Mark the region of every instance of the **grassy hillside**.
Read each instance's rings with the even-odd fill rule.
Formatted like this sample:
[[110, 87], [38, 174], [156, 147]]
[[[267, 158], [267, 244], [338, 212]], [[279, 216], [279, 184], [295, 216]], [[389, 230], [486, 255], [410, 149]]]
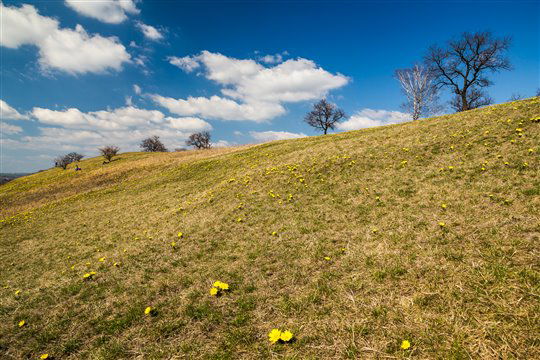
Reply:
[[[477, 110], [393, 126], [236, 148], [175, 153], [127, 153], [105, 166], [98, 157], [80, 162], [83, 171], [53, 169], [12, 181], [0, 187], [1, 220], [0, 225], [0, 353], [7, 359], [36, 358], [45, 353], [56, 359], [193, 358], [217, 359], [312, 358], [454, 358], [540, 358], [540, 123], [530, 119], [540, 116], [539, 97]], [[294, 332], [293, 342], [270, 344], [267, 335], [274, 327]], [[216, 298], [209, 292], [216, 279], [230, 284], [230, 291]], [[400, 349], [403, 339], [411, 343], [410, 349]], [[148, 305], [155, 311], [144, 315]]]

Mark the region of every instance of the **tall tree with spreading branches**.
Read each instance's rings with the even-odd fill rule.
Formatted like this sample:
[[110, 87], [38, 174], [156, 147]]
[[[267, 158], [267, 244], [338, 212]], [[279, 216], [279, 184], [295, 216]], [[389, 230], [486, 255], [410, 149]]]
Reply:
[[506, 55], [511, 43], [510, 37], [496, 38], [489, 32], [465, 33], [458, 39], [449, 41], [444, 48], [435, 45], [430, 47], [424, 59], [428, 68], [433, 74], [437, 87], [449, 87], [455, 95], [451, 105], [458, 111], [465, 111], [490, 104], [492, 101], [484, 90], [493, 83], [488, 77], [488, 74], [511, 69], [511, 64]]
[[338, 122], [344, 119], [346, 116], [343, 110], [339, 109], [336, 105], [330, 103], [325, 99], [320, 100], [320, 101], [313, 105], [313, 110], [306, 114], [304, 121], [311, 126], [321, 131], [325, 134], [327, 134], [328, 130], [333, 130]]
[[120, 149], [116, 146], [109, 145], [98, 149], [101, 154], [106, 160], [108, 162], [110, 162], [111, 161], [113, 157], [117, 155]]
[[155, 135], [145, 139], [141, 142], [140, 146], [144, 151], [149, 152], [166, 152], [168, 151], [166, 147], [164, 145], [159, 138], [160, 137]]
[[198, 149], [209, 149], [211, 146], [211, 136], [209, 132], [208, 131], [204, 131], [202, 132], [194, 133], [189, 136], [188, 140], [186, 140], [186, 145], [188, 146], [192, 146]]
[[435, 83], [433, 74], [425, 66], [416, 64], [413, 68], [396, 70], [395, 77], [400, 83], [402, 91], [406, 97], [406, 102], [402, 103], [402, 108], [410, 114], [413, 120], [417, 120], [422, 116], [426, 116], [437, 112], [441, 108], [438, 104], [438, 89]]

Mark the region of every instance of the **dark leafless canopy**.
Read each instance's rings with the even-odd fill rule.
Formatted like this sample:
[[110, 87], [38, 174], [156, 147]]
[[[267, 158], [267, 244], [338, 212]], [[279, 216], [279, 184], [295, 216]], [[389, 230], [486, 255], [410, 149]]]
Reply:
[[155, 136], [155, 135], [145, 139], [141, 142], [140, 146], [144, 151], [149, 152], [167, 152], [168, 150], [160, 140], [159, 138], [159, 136]]
[[540, 95], [540, 88], [538, 88], [536, 92], [536, 96], [539, 97]]
[[445, 48], [434, 46], [430, 47], [425, 58], [425, 63], [434, 76], [436, 87], [449, 87], [459, 99], [452, 102], [452, 106], [459, 105], [458, 111], [464, 111], [485, 105], [487, 97], [483, 89], [491, 85], [492, 81], [488, 78], [488, 74], [504, 70], [511, 70], [511, 65], [506, 55], [511, 43], [510, 37], [496, 38], [489, 32], [478, 32], [476, 33], [463, 33], [460, 39], [449, 41]]
[[113, 157], [117, 155], [120, 149], [116, 146], [109, 145], [98, 149], [101, 154], [106, 160], [106, 161], [110, 162]]
[[[493, 100], [484, 90], [473, 87], [468, 90], [466, 97], [466, 99], [469, 109], [473, 109], [492, 104]], [[456, 112], [463, 111], [462, 96], [455, 94], [450, 103], [450, 105]]]
[[70, 159], [68, 155], [62, 155], [64, 156], [59, 156], [54, 160], [55, 162], [55, 167], [59, 167], [65, 170], [67, 167], [72, 161], [70, 161]]
[[189, 137], [187, 141], [186, 139], [186, 145], [188, 146], [192, 146], [198, 149], [209, 149], [211, 146], [211, 136], [209, 132], [207, 131], [203, 131], [205, 132], [200, 132], [192, 134]]
[[402, 104], [402, 108], [411, 115], [413, 120], [417, 120], [422, 116], [426, 116], [438, 112], [441, 108], [438, 104], [438, 89], [435, 83], [433, 74], [425, 66], [416, 64], [413, 68], [396, 70], [395, 77], [399, 82], [402, 90], [407, 100]]
[[339, 122], [346, 117], [345, 113], [335, 105], [325, 100], [327, 99], [323, 99], [313, 105], [313, 110], [306, 114], [304, 121], [311, 126], [319, 130], [323, 131], [326, 135], [329, 129], [333, 130], [338, 122]]
[[84, 159], [84, 155], [82, 155], [76, 152], [71, 152], [66, 155], [67, 159], [71, 162], [77, 162], [82, 160], [83, 157]]
[[509, 101], [515, 101], [524, 99], [524, 96], [518, 93], [513, 93], [509, 99]]

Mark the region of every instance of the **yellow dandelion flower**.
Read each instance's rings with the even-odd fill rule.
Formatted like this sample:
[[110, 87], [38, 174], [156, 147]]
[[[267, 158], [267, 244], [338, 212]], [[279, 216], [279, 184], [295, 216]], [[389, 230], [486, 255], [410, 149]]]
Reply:
[[274, 231], [270, 234], [273, 236], [277, 236], [277, 232], [275, 231]]
[[288, 330], [283, 332], [282, 332], [280, 336], [280, 340], [284, 341], [285, 342], [289, 342], [293, 337], [293, 333]]
[[47, 353], [43, 354], [40, 356], [40, 359], [48, 359], [49, 358], [49, 354], [45, 354]]
[[171, 247], [174, 248], [176, 247], [176, 242], [174, 241], [171, 242]]
[[409, 341], [407, 340], [403, 340], [401, 344], [401, 349], [402, 349], [406, 350], [410, 348], [411, 345]]
[[220, 289], [224, 290], [228, 290], [229, 288], [229, 284], [222, 282], [221, 282], [219, 286]]
[[144, 311], [144, 314], [147, 315], [151, 315], [153, 311], [152, 307], [148, 306]]
[[378, 229], [377, 228], [373, 228], [372, 231], [373, 233], [377, 233], [378, 231]]
[[213, 287], [210, 290], [210, 294], [211, 296], [215, 296], [217, 295], [219, 290], [217, 289], [219, 288]]
[[447, 205], [444, 203], [442, 203], [441, 206], [444, 210], [445, 209], [447, 208]]
[[20, 294], [21, 292], [21, 290], [16, 290], [15, 293], [16, 296]]
[[271, 343], [275, 343], [280, 340], [281, 335], [281, 331], [280, 330], [275, 328], [270, 331], [268, 335], [269, 339], [269, 340]]
[[441, 227], [445, 227], [446, 226], [445, 222], [442, 222], [442, 221], [437, 224]]
[[177, 236], [179, 237], [177, 238], [182, 238], [183, 237], [183, 233], [182, 232], [178, 232]]
[[26, 323], [25, 320], [21, 320], [20, 322], [19, 320], [18, 326], [21, 327], [25, 326]]
[[114, 262], [113, 266], [115, 267], [119, 267], [120, 265], [120, 263], [116, 262]]
[[327, 256], [323, 258], [325, 259], [323, 260], [330, 261], [331, 258]]
[[533, 153], [534, 151], [534, 149], [530, 148], [528, 150], [529, 153]]
[[98, 261], [100, 262], [104, 262], [105, 261], [105, 257], [101, 257], [103, 258], [99, 258]]

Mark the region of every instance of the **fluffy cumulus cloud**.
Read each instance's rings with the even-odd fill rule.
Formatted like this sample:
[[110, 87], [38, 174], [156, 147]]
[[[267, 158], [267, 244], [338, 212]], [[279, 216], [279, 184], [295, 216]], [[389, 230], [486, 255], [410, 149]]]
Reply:
[[110, 70], [120, 70], [123, 64], [131, 61], [130, 56], [116, 37], [103, 37], [97, 34], [89, 35], [82, 26], [78, 25], [74, 29], [60, 28], [57, 20], [40, 15], [34, 6], [25, 4], [18, 8], [6, 6], [0, 2], [0, 21], [2, 25], [3, 34], [0, 40], [0, 45], [9, 48], [18, 48], [24, 45], [33, 45], [39, 47], [39, 63], [43, 69], [55, 69], [74, 74], [79, 74], [91, 72], [98, 73]]
[[381, 126], [386, 125], [395, 124], [412, 120], [409, 114], [396, 111], [378, 110], [368, 109], [364, 109], [357, 112], [344, 122], [337, 124], [337, 129], [344, 131], [357, 130], [357, 129]]
[[36, 107], [31, 111], [30, 116], [40, 124], [38, 128], [39, 134], [31, 136], [20, 134], [22, 129], [15, 127], [6, 127], [6, 124], [2, 124], [5, 133], [20, 135], [18, 139], [4, 139], [4, 145], [12, 149], [20, 149], [61, 152], [66, 151], [80, 151], [89, 155], [96, 155], [97, 147], [109, 144], [120, 146], [123, 151], [138, 150], [140, 141], [149, 136], [156, 135], [160, 137], [166, 146], [172, 149], [183, 146], [185, 141], [191, 133], [206, 130], [211, 130], [212, 126], [204, 120], [194, 117], [169, 117], [157, 110], [149, 110], [128, 106], [121, 108], [88, 112], [84, 112], [76, 108], [71, 108], [63, 110], [54, 110]]
[[0, 133], [9, 135], [21, 133], [23, 130], [21, 127], [3, 122], [0, 122]]
[[207, 118], [226, 120], [237, 120], [241, 121], [246, 120], [259, 122], [283, 114], [285, 110], [282, 105], [275, 103], [262, 102], [240, 103], [230, 99], [218, 96], [206, 97], [189, 97], [186, 99], [177, 99], [155, 95], [150, 95], [151, 99], [156, 103], [166, 108], [173, 113], [184, 116], [191, 116], [198, 115]]
[[29, 119], [27, 115], [20, 114], [16, 109], [12, 107], [4, 101], [0, 99], [0, 118], [3, 120], [25, 120]]
[[263, 142], [278, 140], [292, 139], [305, 137], [308, 135], [301, 133], [295, 133], [283, 131], [266, 131], [260, 132], [252, 131], [248, 134], [252, 137], [258, 141]]
[[127, 14], [137, 14], [139, 13], [134, 0], [101, 0], [97, 1], [81, 0], [65, 0], [66, 5], [82, 15], [97, 19], [105, 23], [116, 24], [120, 23], [127, 19]]
[[136, 22], [136, 26], [143, 34], [146, 38], [151, 40], [156, 41], [163, 39], [163, 36], [161, 32], [153, 26], [145, 24], [141, 22]]
[[279, 54], [270, 55], [266, 55], [259, 58], [260, 61], [267, 64], [275, 64], [280, 63], [283, 61], [283, 57], [282, 54], [281, 54], [277, 53]]
[[205, 77], [221, 86], [221, 96], [216, 95], [209, 98], [201, 97], [190, 97], [186, 99], [177, 99], [155, 95], [150, 96], [156, 103], [167, 108], [175, 114], [187, 116], [194, 115], [225, 120], [236, 120], [265, 121], [285, 113], [284, 103], [291, 103], [317, 99], [326, 95], [329, 91], [340, 88], [347, 84], [349, 80], [346, 76], [339, 74], [333, 74], [317, 66], [313, 61], [301, 58], [288, 60], [274, 66], [268, 67], [252, 59], [239, 59], [228, 57], [222, 54], [203, 51], [199, 55], [182, 57], [169, 57], [169, 62], [187, 72], [202, 68]]
[[173, 65], [176, 66], [189, 73], [196, 69], [200, 67], [200, 65], [196, 58], [192, 57], [193, 56], [178, 57], [170, 56], [172, 57], [168, 57], [168, 61]]

